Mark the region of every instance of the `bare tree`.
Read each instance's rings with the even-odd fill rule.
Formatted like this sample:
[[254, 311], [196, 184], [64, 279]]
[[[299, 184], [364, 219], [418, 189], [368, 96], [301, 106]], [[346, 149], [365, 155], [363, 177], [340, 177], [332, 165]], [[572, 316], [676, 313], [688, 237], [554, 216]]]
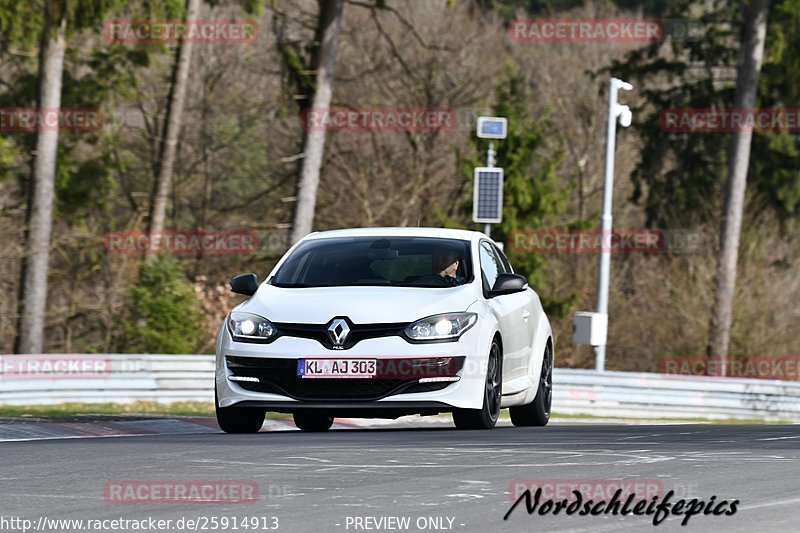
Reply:
[[464, 181], [453, 166], [454, 154], [466, 152], [474, 126], [474, 120], [491, 96], [502, 61], [481, 62], [479, 56], [503, 56], [503, 26], [486, 24], [469, 16], [467, 5], [408, 1], [384, 8], [348, 0], [348, 14], [338, 59], [336, 105], [349, 109], [362, 109], [367, 103], [378, 108], [405, 110], [412, 109], [444, 112], [447, 121], [438, 126], [401, 128], [394, 132], [379, 126], [371, 131], [339, 131], [330, 139], [324, 186], [318, 194], [317, 225], [324, 228], [337, 227], [386, 225], [436, 225], [441, 223], [437, 213], [445, 211], [452, 197], [459, 193]]
[[[163, 231], [167, 202], [172, 181], [177, 150], [178, 137], [181, 127], [193, 45], [192, 41], [188, 39], [178, 43], [167, 105], [167, 110], [162, 133], [157, 176], [154, 185], [150, 207], [149, 232], [158, 234]], [[200, 0], [186, 0], [186, 20], [196, 20], [199, 11]], [[152, 246], [147, 253], [156, 251]]]
[[[711, 310], [710, 327], [707, 356], [726, 359], [729, 346], [733, 302], [737, 270], [738, 251], [741, 229], [752, 136], [752, 130], [744, 129], [734, 133], [729, 155], [728, 177], [725, 188], [724, 210], [721, 222], [720, 243], [716, 275], [714, 304]], [[758, 82], [763, 56], [769, 7], [769, 0], [752, 0], [744, 13], [744, 33], [739, 55], [739, 61], [733, 109], [751, 109], [755, 106]]]
[[[52, 211], [54, 200], [54, 186], [59, 130], [55, 128], [42, 128], [37, 134], [36, 152], [33, 164], [32, 187], [28, 217], [29, 226], [26, 242], [26, 253], [23, 268], [23, 282], [20, 294], [20, 305], [21, 309], [16, 352], [21, 353], [42, 353], [48, 283], [49, 250], [52, 225]], [[55, 113], [60, 109], [64, 58], [66, 49], [66, 14], [56, 2], [44, 1], [44, 26], [40, 48], [39, 73], [39, 108], [42, 112]]]
[[[303, 158], [296, 190], [296, 200], [289, 242], [294, 243], [312, 231], [322, 161], [326, 135], [325, 128], [307, 128], [304, 134], [303, 145]], [[319, 0], [319, 20], [316, 32], [316, 39], [320, 44], [313, 62], [316, 72], [314, 94], [309, 112], [324, 111], [329, 107], [331, 100], [335, 62], [343, 12], [343, 0]]]

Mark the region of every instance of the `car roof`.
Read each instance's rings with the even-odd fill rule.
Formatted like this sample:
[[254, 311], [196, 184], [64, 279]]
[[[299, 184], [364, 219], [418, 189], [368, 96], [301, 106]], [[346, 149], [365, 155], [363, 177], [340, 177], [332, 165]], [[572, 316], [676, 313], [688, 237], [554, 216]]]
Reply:
[[313, 233], [305, 237], [304, 240], [312, 240], [342, 237], [422, 237], [455, 239], [471, 241], [478, 238], [486, 238], [486, 235], [480, 232], [460, 229], [456, 229], [425, 227], [376, 227], [372, 228], [357, 228], [333, 230]]

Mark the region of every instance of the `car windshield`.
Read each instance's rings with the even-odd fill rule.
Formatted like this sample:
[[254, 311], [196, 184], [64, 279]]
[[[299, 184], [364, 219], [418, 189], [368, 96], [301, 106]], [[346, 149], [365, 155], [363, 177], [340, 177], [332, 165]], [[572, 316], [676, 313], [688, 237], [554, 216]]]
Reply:
[[[270, 281], [273, 286], [284, 287], [386, 286], [418, 287], [451, 287], [471, 282], [473, 278], [469, 242], [455, 239], [408, 237], [379, 238], [371, 237], [311, 239], [303, 243], [294, 250]], [[452, 265], [456, 259], [458, 263], [457, 268], [451, 268], [445, 276], [440, 275], [439, 267]]]

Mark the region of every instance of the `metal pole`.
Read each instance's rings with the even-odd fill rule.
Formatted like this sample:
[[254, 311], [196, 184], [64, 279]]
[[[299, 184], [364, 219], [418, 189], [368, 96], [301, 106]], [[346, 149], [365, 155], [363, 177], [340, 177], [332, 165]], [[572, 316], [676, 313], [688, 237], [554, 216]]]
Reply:
[[[599, 261], [599, 279], [597, 297], [597, 313], [608, 314], [608, 303], [610, 272], [612, 213], [614, 168], [615, 140], [617, 117], [618, 92], [621, 81], [612, 77], [609, 84], [608, 118], [604, 186], [603, 209], [601, 220], [601, 251]], [[595, 357], [595, 369], [602, 372], [605, 367], [605, 359], [606, 339], [603, 344], [594, 347]]]
[[[493, 142], [490, 141], [487, 153], [487, 161], [486, 166], [490, 168], [494, 167], [494, 161], [495, 163], [494, 157], [496, 153], [494, 149]], [[488, 236], [486, 237], [491, 237], [491, 224], [487, 223], [484, 226], [484, 233]]]

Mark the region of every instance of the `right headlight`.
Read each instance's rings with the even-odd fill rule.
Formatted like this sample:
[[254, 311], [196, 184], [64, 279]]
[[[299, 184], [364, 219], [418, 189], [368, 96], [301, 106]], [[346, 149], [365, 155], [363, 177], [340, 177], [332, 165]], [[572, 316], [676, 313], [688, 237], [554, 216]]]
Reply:
[[232, 335], [234, 340], [248, 342], [266, 342], [274, 338], [277, 334], [277, 328], [267, 319], [256, 314], [243, 312], [232, 312], [228, 319], [228, 327]]
[[424, 318], [411, 324], [404, 329], [404, 333], [410, 340], [419, 342], [432, 341], [446, 341], [457, 340], [461, 335], [475, 324], [477, 320], [477, 314], [473, 313], [447, 313]]

